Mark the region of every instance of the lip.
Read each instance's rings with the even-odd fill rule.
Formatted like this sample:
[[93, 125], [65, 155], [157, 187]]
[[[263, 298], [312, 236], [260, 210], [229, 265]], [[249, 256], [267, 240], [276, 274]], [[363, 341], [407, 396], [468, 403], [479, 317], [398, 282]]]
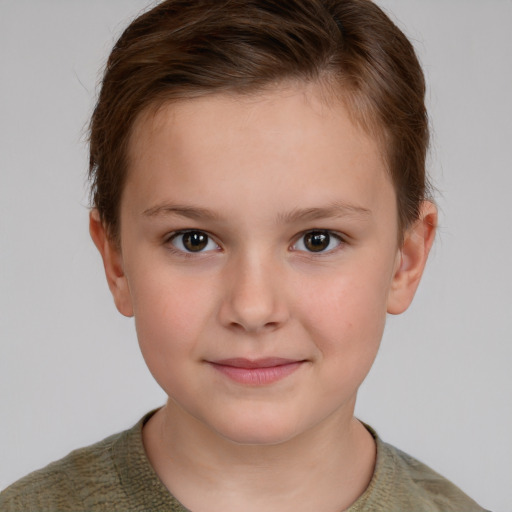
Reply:
[[216, 370], [225, 376], [238, 383], [253, 386], [261, 386], [271, 384], [283, 379], [293, 373], [303, 365], [306, 361], [281, 358], [265, 358], [253, 360], [242, 358], [232, 358], [215, 361], [209, 361], [209, 364]]

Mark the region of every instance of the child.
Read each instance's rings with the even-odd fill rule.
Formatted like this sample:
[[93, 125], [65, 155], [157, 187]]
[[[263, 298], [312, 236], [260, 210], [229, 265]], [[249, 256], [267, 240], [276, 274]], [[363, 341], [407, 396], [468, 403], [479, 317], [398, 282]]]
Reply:
[[434, 238], [437, 214], [428, 197], [424, 167], [428, 138], [423, 76], [410, 43], [381, 10], [368, 0], [211, 0], [192, 2], [167, 0], [134, 21], [117, 42], [109, 60], [90, 131], [90, 169], [93, 203], [90, 220], [91, 235], [102, 256], [108, 284], [120, 313], [135, 317], [138, 338], [147, 366], [170, 398], [164, 407], [145, 416], [134, 428], [78, 451], [12, 485], [0, 497], [0, 510], [136, 510], [213, 512], [234, 510], [317, 511], [474, 511], [483, 510], [456, 487], [419, 462], [380, 440], [374, 431], [354, 418], [355, 396], [377, 353], [387, 313], [400, 314], [411, 304]]

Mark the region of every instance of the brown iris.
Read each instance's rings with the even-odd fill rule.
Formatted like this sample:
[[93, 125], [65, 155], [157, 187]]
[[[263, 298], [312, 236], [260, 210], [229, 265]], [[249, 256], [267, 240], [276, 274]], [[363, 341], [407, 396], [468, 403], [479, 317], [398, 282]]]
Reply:
[[182, 239], [183, 245], [188, 251], [193, 252], [198, 252], [202, 250], [207, 246], [209, 238], [205, 233], [198, 231], [191, 231], [182, 234]]
[[319, 252], [325, 250], [329, 245], [330, 241], [330, 237], [329, 233], [321, 231], [313, 231], [304, 235], [304, 244], [306, 248], [310, 251], [315, 252]]

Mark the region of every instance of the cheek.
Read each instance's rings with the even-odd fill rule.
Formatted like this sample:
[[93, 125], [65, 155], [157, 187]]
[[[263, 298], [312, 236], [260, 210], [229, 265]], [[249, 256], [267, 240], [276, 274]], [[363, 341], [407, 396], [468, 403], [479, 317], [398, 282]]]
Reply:
[[339, 278], [325, 283], [322, 293], [316, 297], [310, 296], [302, 302], [303, 324], [308, 332], [308, 336], [314, 343], [319, 364], [315, 379], [320, 387], [325, 400], [330, 403], [347, 403], [354, 399], [361, 384], [370, 370], [378, 351], [384, 328], [386, 316], [384, 293], [379, 293], [369, 285], [362, 284], [353, 278]]
[[136, 290], [134, 306], [135, 325], [140, 349], [147, 366], [156, 381], [169, 397], [182, 396], [193, 397], [201, 392], [197, 379], [191, 378], [197, 369], [197, 363], [201, 358], [201, 340], [207, 327], [207, 319], [210, 314], [207, 306], [211, 301], [206, 292], [198, 293], [204, 288], [194, 286], [189, 279], [185, 283], [176, 275], [174, 279], [153, 281], [149, 275], [147, 280], [142, 280]]
[[152, 269], [146, 273], [139, 273], [131, 284], [136, 329], [141, 349], [148, 365], [169, 365], [183, 354], [193, 354], [197, 346], [202, 333], [206, 329], [212, 315], [212, 305], [214, 301], [211, 290], [199, 279], [192, 279], [188, 276], [185, 277], [175, 272], [156, 272]]
[[318, 293], [303, 296], [300, 305], [303, 321], [322, 355], [327, 360], [335, 360], [340, 357], [354, 364], [358, 361], [368, 359], [373, 361], [381, 339], [386, 319], [386, 303], [387, 291], [385, 286], [376, 279], [360, 279], [363, 273], [351, 272], [349, 275], [326, 279], [318, 289]]

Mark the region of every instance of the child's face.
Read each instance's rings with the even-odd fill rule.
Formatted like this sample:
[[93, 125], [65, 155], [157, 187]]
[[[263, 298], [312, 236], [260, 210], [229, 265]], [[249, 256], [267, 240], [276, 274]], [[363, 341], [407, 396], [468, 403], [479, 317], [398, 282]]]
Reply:
[[372, 364], [382, 336], [387, 309], [392, 309], [400, 269], [395, 194], [376, 143], [354, 126], [343, 106], [322, 101], [320, 86], [279, 90], [255, 97], [211, 96], [167, 106], [155, 115], [139, 118], [131, 141], [129, 172], [121, 207], [121, 255], [114, 257], [111, 285], [120, 312], [134, 316], [142, 353], [155, 379], [168, 394], [182, 418], [194, 418], [225, 438], [242, 443], [278, 443], [323, 424], [351, 421], [356, 393]]

